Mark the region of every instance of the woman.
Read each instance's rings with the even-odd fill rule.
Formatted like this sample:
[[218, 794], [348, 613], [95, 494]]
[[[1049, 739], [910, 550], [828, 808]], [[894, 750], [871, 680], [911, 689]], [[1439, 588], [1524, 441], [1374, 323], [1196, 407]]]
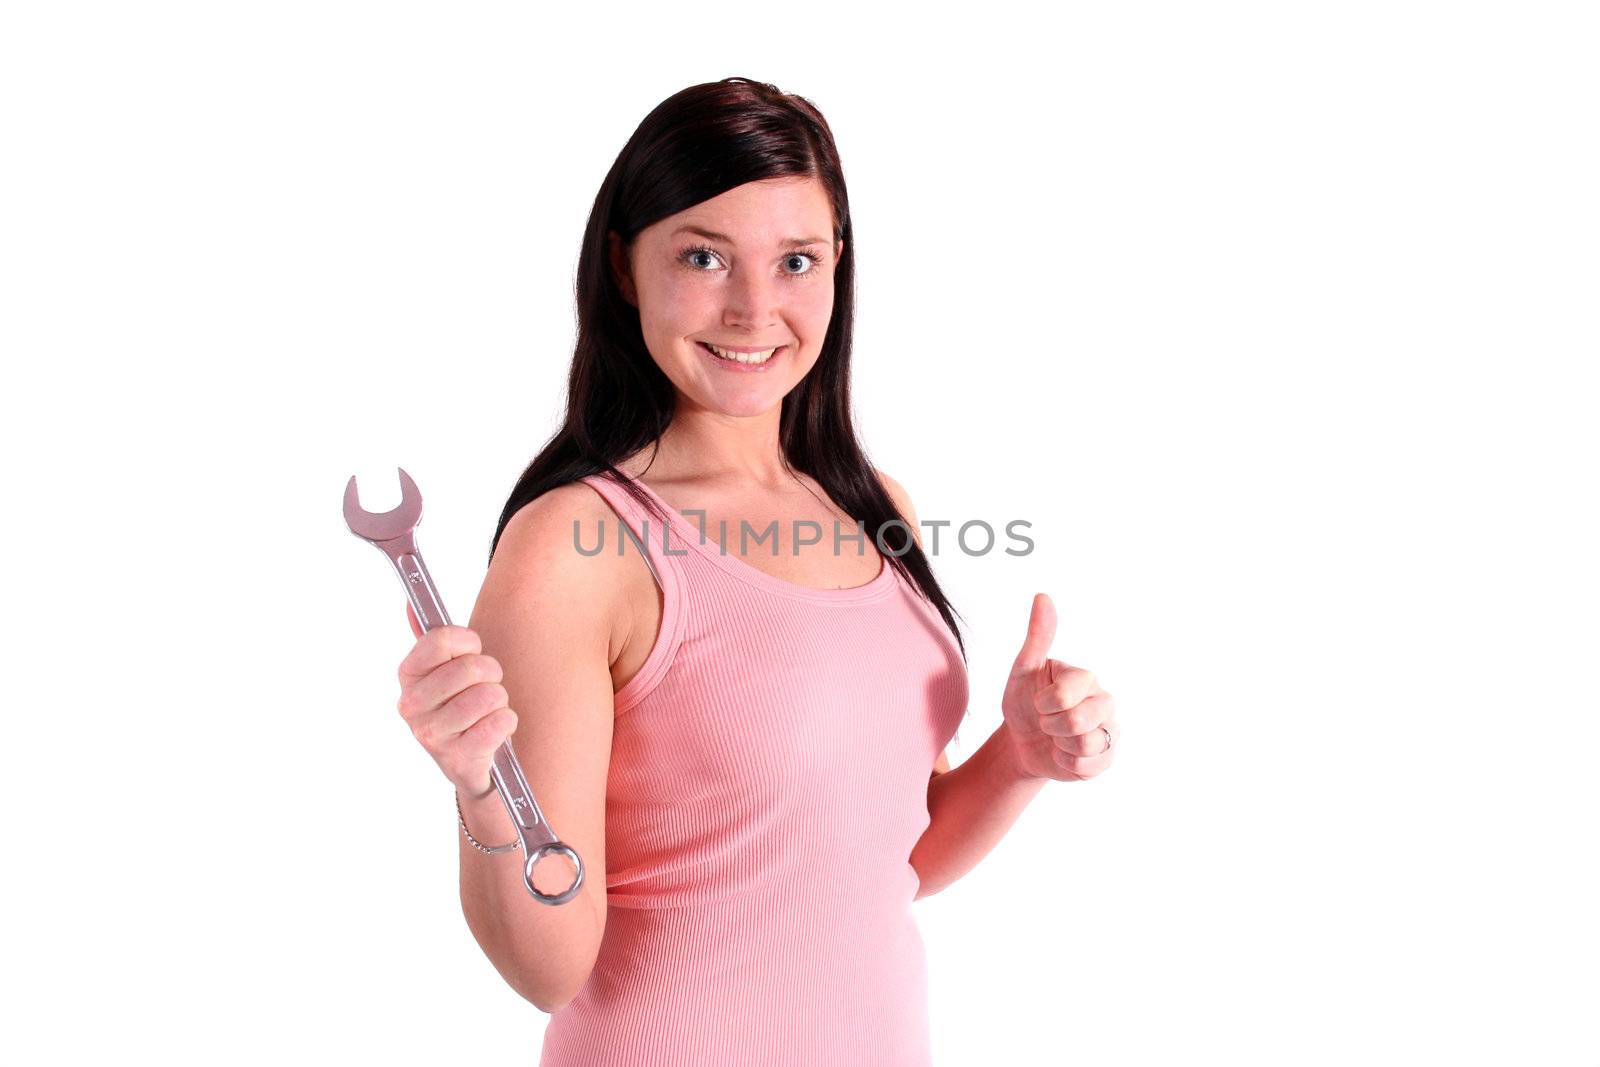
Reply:
[[[959, 878], [990, 850], [1045, 781], [1087, 778], [1109, 766], [1114, 704], [1089, 673], [1047, 658], [1055, 617], [1048, 597], [1035, 597], [1026, 640], [1003, 692], [1003, 726], [955, 771], [942, 753], [964, 714], [968, 692], [964, 645], [924, 552], [910, 497], [867, 461], [853, 431], [849, 393], [854, 253], [845, 182], [828, 125], [807, 100], [733, 77], [683, 90], [660, 104], [637, 129], [602, 184], [585, 235], [578, 280], [579, 329], [564, 426], [524, 471], [504, 508], [472, 622], [422, 634], [401, 666], [401, 712], [458, 790], [463, 910], [478, 942], [509, 983], [550, 1017], [541, 1064], [928, 1064], [926, 960], [909, 904]], [[508, 735], [547, 818], [586, 861], [586, 884], [568, 905], [541, 906], [522, 887], [520, 857], [482, 851], [517, 836], [488, 773], [494, 750]]]

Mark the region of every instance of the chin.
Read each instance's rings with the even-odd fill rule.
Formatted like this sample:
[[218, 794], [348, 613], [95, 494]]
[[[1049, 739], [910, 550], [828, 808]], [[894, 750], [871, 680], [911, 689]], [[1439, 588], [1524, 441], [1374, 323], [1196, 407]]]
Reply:
[[782, 396], [770, 399], [754, 399], [743, 401], [726, 401], [705, 405], [710, 409], [727, 416], [737, 418], [748, 418], [766, 414], [781, 404]]

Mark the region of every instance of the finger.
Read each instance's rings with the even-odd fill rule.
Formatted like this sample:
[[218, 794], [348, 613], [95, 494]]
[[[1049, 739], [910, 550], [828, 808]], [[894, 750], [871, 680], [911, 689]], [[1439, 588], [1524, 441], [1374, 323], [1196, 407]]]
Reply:
[[1113, 719], [1092, 730], [1083, 734], [1067, 736], [1053, 736], [1053, 742], [1059, 750], [1074, 755], [1099, 755], [1114, 747], [1121, 732]]
[[1056, 631], [1056, 614], [1053, 603], [1047, 594], [1038, 593], [1032, 603], [1027, 633], [1022, 648], [1014, 661], [1012, 672], [1013, 677], [1030, 674], [1043, 667]]
[[468, 627], [450, 625], [438, 627], [421, 636], [400, 664], [398, 674], [403, 685], [427, 674], [443, 663], [457, 656], [482, 653], [479, 635]]
[[396, 706], [403, 717], [409, 720], [438, 708], [467, 688], [482, 682], [503, 683], [503, 669], [496, 658], [477, 653], [452, 658], [420, 679], [415, 679], [403, 688]]
[[463, 751], [475, 758], [482, 758], [491, 755], [514, 732], [518, 722], [515, 712], [507, 707], [502, 707], [485, 716], [463, 733], [459, 742]]
[[1050, 736], [1065, 737], [1091, 733], [1102, 725], [1109, 725], [1115, 718], [1115, 698], [1109, 693], [1099, 691], [1086, 698], [1071, 709], [1048, 713], [1041, 713], [1039, 720], [1040, 731]]
[[508, 692], [498, 683], [485, 682], [472, 684], [437, 707], [411, 719], [414, 734], [427, 748], [452, 742], [486, 716], [508, 706]]
[[1102, 691], [1094, 674], [1086, 669], [1072, 666], [1057, 660], [1051, 660], [1051, 681], [1036, 692], [1034, 698], [1034, 709], [1042, 714], [1047, 714], [1070, 710], [1092, 695]]
[[1088, 756], [1071, 755], [1058, 749], [1053, 751], [1053, 758], [1056, 765], [1077, 780], [1084, 780], [1100, 774], [1110, 766], [1113, 758], [1114, 748], [1098, 755]]

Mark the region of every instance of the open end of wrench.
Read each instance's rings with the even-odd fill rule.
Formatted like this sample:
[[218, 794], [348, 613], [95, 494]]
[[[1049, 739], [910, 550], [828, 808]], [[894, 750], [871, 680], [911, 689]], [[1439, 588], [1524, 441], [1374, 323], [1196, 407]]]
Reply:
[[397, 468], [402, 494], [401, 504], [388, 512], [376, 513], [365, 510], [360, 506], [356, 475], [352, 475], [346, 486], [343, 503], [343, 511], [346, 522], [352, 532], [368, 541], [377, 542], [392, 540], [413, 529], [420, 521], [422, 500], [420, 492], [404, 468]]

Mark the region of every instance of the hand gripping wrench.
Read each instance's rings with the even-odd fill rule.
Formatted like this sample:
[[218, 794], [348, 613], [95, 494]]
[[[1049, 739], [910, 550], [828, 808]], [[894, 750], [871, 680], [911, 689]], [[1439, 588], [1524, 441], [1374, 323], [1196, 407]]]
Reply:
[[[584, 880], [584, 868], [578, 853], [555, 836], [536, 802], [508, 738], [494, 754], [490, 775], [517, 829], [520, 846], [525, 855], [524, 876], [526, 887], [536, 900], [547, 905], [565, 904], [576, 896]], [[414, 541], [414, 529], [421, 517], [422, 496], [405, 470], [397, 468], [402, 489], [402, 502], [392, 511], [380, 514], [368, 512], [360, 506], [356, 478], [352, 476], [346, 486], [343, 503], [344, 518], [353, 534], [378, 547], [396, 568], [423, 632], [451, 622]], [[558, 894], [545, 894], [535, 886], [533, 874], [539, 860], [552, 853], [563, 853], [573, 862], [576, 872], [570, 887]]]

